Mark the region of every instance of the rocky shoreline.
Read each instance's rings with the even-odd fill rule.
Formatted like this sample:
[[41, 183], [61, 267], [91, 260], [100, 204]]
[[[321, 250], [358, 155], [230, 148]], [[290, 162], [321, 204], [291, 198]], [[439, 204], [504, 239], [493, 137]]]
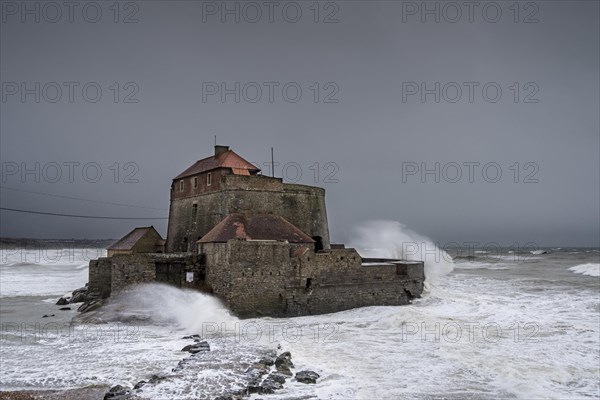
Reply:
[[[315, 384], [320, 377], [318, 373], [307, 370], [293, 372], [294, 366], [290, 352], [283, 352], [277, 356], [262, 357], [245, 370], [245, 387], [227, 390], [213, 399], [216, 400], [241, 400], [253, 394], [273, 394], [282, 389], [287, 380], [292, 379], [305, 384]], [[137, 382], [133, 387], [125, 387], [121, 385], [114, 386], [104, 395], [103, 400], [134, 400], [140, 398], [136, 395], [142, 394], [145, 388], [165, 382], [170, 380], [170, 375], [153, 375], [150, 379]], [[192, 335], [182, 338], [193, 340], [192, 344], [186, 346], [180, 350], [188, 352], [192, 355], [181, 360], [176, 367], [172, 369], [172, 373], [178, 373], [184, 369], [193, 367], [195, 358], [202, 357], [203, 353], [211, 351], [209, 343], [197, 335]]]
[[[152, 393], [143, 393], [163, 385], [176, 384], [187, 377], [195, 375], [193, 371], [212, 367], [203, 357], [211, 351], [211, 345], [199, 335], [195, 334], [181, 338], [192, 342], [179, 350], [190, 354], [167, 373], [153, 375], [130, 386], [116, 385], [99, 385], [83, 388], [59, 390], [30, 390], [0, 391], [0, 400], [56, 400], [61, 399], [72, 400], [134, 400], [144, 398], [152, 398]], [[308, 370], [295, 371], [291, 353], [278, 348], [277, 352], [271, 350], [259, 352], [255, 360], [250, 357], [239, 361], [234, 368], [239, 376], [235, 384], [206, 398], [217, 400], [241, 400], [254, 394], [263, 395], [274, 394], [283, 389], [285, 384], [294, 381], [306, 384], [315, 384], [320, 377], [318, 373]], [[70, 304], [79, 304], [77, 311], [83, 313], [96, 310], [104, 304], [103, 299], [88, 291], [87, 283], [84, 287], [74, 290], [70, 296], [61, 297], [56, 303], [60, 310], [71, 310]], [[42, 317], [54, 317], [54, 313]], [[190, 398], [198, 398], [190, 393]]]
[[73, 291], [71, 296], [67, 297], [61, 297], [55, 304], [59, 306], [64, 306], [58, 310], [72, 310], [68, 305], [73, 304], [83, 303], [77, 309], [78, 312], [87, 312], [95, 310], [102, 306], [104, 302], [100, 295], [95, 293], [91, 293], [88, 289], [88, 285], [86, 282], [86, 286], [80, 288]]

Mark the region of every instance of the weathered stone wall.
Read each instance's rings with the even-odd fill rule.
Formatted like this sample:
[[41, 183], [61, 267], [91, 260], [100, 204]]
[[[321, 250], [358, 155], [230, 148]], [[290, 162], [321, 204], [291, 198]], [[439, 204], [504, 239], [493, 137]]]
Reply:
[[111, 292], [116, 293], [123, 290], [126, 287], [135, 284], [147, 283], [154, 282], [156, 277], [156, 266], [149, 254], [131, 254], [129, 255], [116, 255], [111, 258]]
[[[195, 242], [209, 231], [227, 215], [233, 213], [257, 214], [270, 213], [282, 216], [310, 236], [321, 236], [325, 248], [329, 248], [329, 236], [324, 189], [304, 185], [284, 184], [281, 179], [260, 176], [222, 175], [220, 185], [221, 191], [171, 199], [167, 244], [167, 252], [196, 252]], [[194, 218], [194, 204], [196, 209]]]
[[281, 215], [286, 219], [311, 237], [321, 237], [323, 243], [324, 249], [330, 249], [330, 242], [325, 200], [325, 190], [322, 188], [296, 184], [284, 184], [284, 192], [282, 195], [282, 204]]
[[[157, 263], [171, 268], [178, 276], [163, 283], [174, 283], [178, 287], [185, 288], [202, 289], [205, 281], [204, 266], [200, 263], [197, 255], [189, 254], [174, 254], [146, 253], [144, 254], [126, 254], [92, 260], [89, 264], [89, 287], [91, 292], [98, 293], [105, 297], [115, 294], [133, 285], [160, 281], [157, 277]], [[193, 272], [193, 282], [187, 282], [186, 280], [187, 272]]]
[[88, 289], [90, 293], [96, 293], [105, 298], [111, 296], [111, 278], [112, 280], [110, 258], [100, 258], [96, 260], [90, 260], [89, 265], [89, 270]]
[[206, 282], [211, 291], [222, 299], [241, 317], [248, 317], [265, 315], [282, 317], [325, 313], [372, 305], [398, 305], [407, 304], [411, 298], [419, 296], [423, 288], [423, 263], [412, 264], [404, 270], [395, 263], [383, 263], [375, 265], [363, 266], [361, 258], [354, 249], [339, 249], [315, 254], [303, 245], [272, 241], [239, 241], [233, 240], [225, 244], [208, 243], [199, 247], [206, 258]]

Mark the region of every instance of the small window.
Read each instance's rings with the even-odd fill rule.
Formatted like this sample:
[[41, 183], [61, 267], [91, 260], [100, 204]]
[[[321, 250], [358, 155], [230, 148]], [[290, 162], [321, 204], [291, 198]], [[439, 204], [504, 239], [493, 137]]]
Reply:
[[207, 186], [210, 186], [212, 182], [212, 177], [211, 173], [208, 173], [207, 176]]
[[193, 179], [193, 187], [196, 188], [198, 187], [198, 179], [199, 178], [195, 177]]
[[193, 204], [192, 207], [192, 222], [195, 226], [197, 214], [197, 204]]
[[180, 180], [180, 186], [179, 184], [180, 188], [179, 187], [181, 193], [182, 192], [184, 191], [184, 180], [182, 180], [184, 179]]

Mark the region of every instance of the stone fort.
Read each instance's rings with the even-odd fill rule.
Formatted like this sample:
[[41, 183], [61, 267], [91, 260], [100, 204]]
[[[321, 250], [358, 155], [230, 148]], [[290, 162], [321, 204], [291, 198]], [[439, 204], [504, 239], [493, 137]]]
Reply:
[[170, 191], [170, 207], [166, 242], [153, 227], [136, 228], [108, 248], [107, 257], [89, 261], [89, 291], [104, 298], [141, 283], [162, 282], [179, 287], [199, 290], [215, 295], [240, 317], [268, 316], [279, 317], [319, 314], [372, 305], [404, 305], [422, 293], [425, 276], [423, 262], [391, 259], [362, 258], [355, 249], [330, 243], [324, 188], [286, 183], [282, 179], [263, 175], [259, 169], [225, 146], [215, 146], [214, 154], [196, 162], [173, 179]]

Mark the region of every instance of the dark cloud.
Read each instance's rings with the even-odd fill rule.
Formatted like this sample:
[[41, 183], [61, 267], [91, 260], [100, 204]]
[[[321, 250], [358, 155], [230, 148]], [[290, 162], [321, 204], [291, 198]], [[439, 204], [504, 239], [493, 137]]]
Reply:
[[[76, 214], [146, 217], [167, 216], [170, 179], [197, 160], [211, 154], [214, 137], [265, 169], [274, 146], [278, 175], [293, 180], [325, 186], [333, 240], [347, 240], [354, 225], [369, 219], [397, 220], [439, 242], [462, 241], [583, 245], [599, 245], [599, 47], [598, 2], [520, 2], [518, 15], [510, 2], [482, 2], [473, 11], [473, 23], [463, 5], [460, 18], [446, 2], [377, 2], [357, 1], [321, 2], [317, 16], [313, 2], [280, 3], [273, 8], [273, 23], [263, 3], [145, 1], [121, 3], [118, 15], [108, 2], [82, 3], [73, 10], [73, 23], [63, 3], [60, 17], [47, 2], [2, 2], [1, 43], [1, 153], [5, 187], [163, 209], [138, 209], [7, 190], [1, 190], [2, 207]], [[164, 235], [167, 222], [85, 220], [2, 212], [0, 232], [3, 236], [65, 237], [119, 237], [133, 226], [153, 223]], [[241, 10], [238, 24], [233, 13], [221, 23], [222, 7]], [[440, 23], [422, 10], [439, 8]], [[39, 7], [39, 24], [35, 14], [21, 12]], [[22, 177], [23, 168], [38, 170]], [[103, 14], [94, 22], [98, 8]], [[299, 8], [303, 14], [293, 22]]]

